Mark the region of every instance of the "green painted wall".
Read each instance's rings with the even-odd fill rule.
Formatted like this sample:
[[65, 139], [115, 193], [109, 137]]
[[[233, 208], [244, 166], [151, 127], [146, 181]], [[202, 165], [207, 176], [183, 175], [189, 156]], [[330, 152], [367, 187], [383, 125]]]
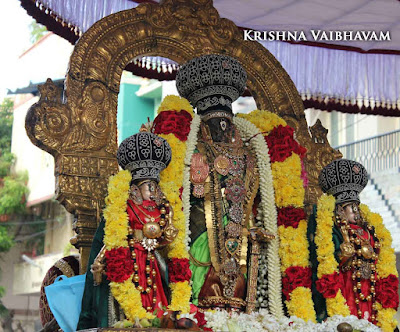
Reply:
[[118, 144], [127, 137], [138, 132], [142, 124], [147, 122], [148, 117], [153, 121], [154, 115], [155, 100], [151, 98], [138, 97], [136, 93], [139, 89], [141, 85], [122, 83], [120, 86], [120, 90], [118, 98], [117, 124], [118, 132]]

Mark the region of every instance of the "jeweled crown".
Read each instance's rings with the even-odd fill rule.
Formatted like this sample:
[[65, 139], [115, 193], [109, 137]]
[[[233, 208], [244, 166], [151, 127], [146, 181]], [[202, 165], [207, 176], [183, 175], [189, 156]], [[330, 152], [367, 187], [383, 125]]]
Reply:
[[242, 95], [246, 86], [247, 76], [246, 72], [240, 63], [235, 59], [225, 55], [211, 54], [197, 57], [187, 62], [180, 67], [177, 73], [176, 80], [177, 89], [180, 95], [189, 100], [193, 107], [196, 107], [199, 114], [203, 114], [208, 111], [213, 110], [226, 110], [232, 112], [232, 103]]
[[336, 200], [336, 203], [343, 203], [353, 201], [360, 202], [359, 196], [360, 192], [364, 189], [368, 182], [368, 173], [362, 164], [351, 160], [343, 159], [338, 159], [325, 166], [322, 170], [319, 177], [319, 183], [321, 188], [324, 192], [335, 196]]
[[117, 158], [119, 165], [124, 169], [131, 171], [132, 175], [132, 180], [151, 179], [158, 182], [160, 178], [160, 172], [167, 167], [171, 159], [171, 147], [165, 139], [149, 132], [142, 131], [129, 137], [122, 141], [118, 149]]

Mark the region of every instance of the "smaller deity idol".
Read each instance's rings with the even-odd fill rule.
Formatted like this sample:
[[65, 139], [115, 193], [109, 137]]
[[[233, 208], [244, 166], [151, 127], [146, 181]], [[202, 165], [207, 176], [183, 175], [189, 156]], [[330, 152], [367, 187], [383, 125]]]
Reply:
[[[141, 128], [141, 133], [130, 136], [122, 142], [118, 150], [117, 157], [119, 165], [125, 170], [129, 170], [131, 174], [131, 181], [129, 185], [129, 196], [126, 202], [126, 211], [117, 211], [112, 219], [106, 210], [115, 210], [115, 197], [122, 193], [110, 192], [117, 189], [109, 187], [109, 195], [106, 200], [107, 204], [104, 214], [105, 223], [101, 223], [95, 237], [94, 243], [99, 235], [104, 235], [104, 246], [98, 251], [99, 245], [93, 246], [90, 258], [88, 275], [78, 329], [112, 326], [114, 322], [124, 317], [130, 318], [143, 309], [150, 313], [159, 308], [168, 306], [167, 294], [168, 282], [165, 270], [165, 262], [157, 250], [172, 242], [177, 235], [177, 231], [171, 223], [173, 211], [158, 185], [160, 172], [167, 167], [171, 159], [171, 149], [168, 143], [162, 138]], [[126, 227], [122, 225], [121, 230], [127, 233], [118, 236], [118, 230], [112, 227], [119, 215], [125, 214], [129, 218]], [[138, 294], [136, 299], [129, 299], [123, 294], [118, 298], [119, 289], [124, 283], [131, 294]], [[104, 310], [98, 309], [95, 305], [104, 306], [100, 299], [107, 299], [108, 307]], [[141, 301], [141, 308], [137, 309], [137, 302], [130, 305], [129, 301]], [[94, 313], [98, 313], [97, 317], [93, 317]], [[119, 245], [113, 245], [118, 241]]]
[[[319, 261], [312, 264], [318, 276], [315, 285], [318, 292], [314, 295], [317, 311], [326, 307], [326, 313], [319, 312], [321, 320], [327, 314], [331, 316], [338, 314], [346, 316], [350, 314], [370, 321], [380, 326], [378, 308], [386, 307], [385, 295], [391, 286], [383, 278], [387, 277], [380, 272], [378, 261], [382, 253], [380, 239], [385, 241], [390, 246], [382, 232], [384, 227], [379, 216], [370, 212], [366, 207], [360, 205], [359, 194], [368, 183], [368, 175], [366, 170], [360, 163], [344, 159], [334, 161], [325, 167], [320, 174], [319, 181], [321, 187], [324, 192], [335, 197], [324, 196], [319, 199], [316, 223], [316, 235], [309, 238], [315, 240], [316, 250], [314, 254]], [[397, 298], [392, 304], [397, 308], [398, 303], [398, 285], [397, 276], [393, 275], [394, 283], [393, 293]], [[387, 257], [394, 261], [386, 262], [390, 268], [395, 268], [395, 259], [392, 254]]]

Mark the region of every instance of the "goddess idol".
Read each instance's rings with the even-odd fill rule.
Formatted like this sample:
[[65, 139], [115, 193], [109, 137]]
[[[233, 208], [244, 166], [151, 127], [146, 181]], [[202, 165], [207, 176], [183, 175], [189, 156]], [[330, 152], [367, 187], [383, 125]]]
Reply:
[[120, 144], [117, 155], [118, 162], [123, 171], [110, 179], [104, 214], [93, 241], [89, 264], [90, 269], [87, 274], [86, 283], [78, 329], [112, 326], [116, 322], [126, 317], [134, 322], [137, 314], [151, 313], [157, 308], [168, 306], [167, 293], [168, 287], [164, 260], [157, 250], [172, 242], [176, 236], [177, 231], [170, 222], [173, 212], [166, 197], [162, 193], [158, 185], [160, 172], [167, 167], [171, 159], [171, 148], [163, 138], [146, 131], [143, 126], [140, 133], [130, 136]]
[[319, 319], [323, 319], [327, 316], [340, 315], [347, 316], [351, 314], [361, 319], [366, 319], [380, 327], [385, 331], [393, 331], [397, 325], [393, 317], [399, 304], [398, 287], [398, 279], [394, 251], [391, 247], [391, 235], [384, 226], [381, 217], [377, 214], [370, 212], [367, 206], [360, 204], [359, 194], [368, 183], [368, 175], [366, 170], [360, 163], [344, 159], [340, 159], [332, 162], [321, 171], [319, 182], [322, 190], [328, 194], [321, 197], [318, 203], [318, 208], [310, 223], [310, 234], [316, 233], [309, 238], [315, 240], [311, 243], [314, 271], [315, 291], [314, 295], [315, 305]]

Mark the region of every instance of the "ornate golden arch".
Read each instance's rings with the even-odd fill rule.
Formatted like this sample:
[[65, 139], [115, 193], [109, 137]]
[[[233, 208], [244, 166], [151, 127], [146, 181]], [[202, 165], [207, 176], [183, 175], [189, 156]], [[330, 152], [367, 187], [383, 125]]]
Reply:
[[[104, 18], [93, 25], [78, 41], [71, 56], [63, 95], [50, 80], [40, 88], [40, 101], [30, 109], [26, 119], [26, 129], [32, 142], [54, 156], [57, 198], [75, 218], [74, 227], [77, 235], [70, 241], [81, 250], [82, 260], [81, 270], [85, 270], [93, 236], [98, 223], [105, 195], [108, 177], [119, 169], [115, 157], [117, 148], [116, 121], [117, 100], [121, 75], [126, 65], [136, 57], [150, 55], [163, 56], [182, 63], [196, 56], [212, 53], [227, 54], [236, 58], [241, 62], [248, 74], [248, 88], [256, 101], [258, 108], [274, 112], [285, 118], [296, 131], [297, 138], [309, 151], [306, 163], [310, 184], [306, 197], [306, 204], [312, 204], [320, 194], [317, 184], [317, 176], [320, 169], [334, 158], [333, 151], [324, 137], [320, 138], [310, 136], [304, 114], [303, 103], [292, 81], [280, 64], [263, 46], [256, 42], [244, 41], [242, 33], [231, 20], [221, 18], [210, 0], [165, 0], [159, 4], [143, 4], [134, 9], [119, 12]], [[319, 133], [324, 129], [320, 126], [313, 129]]]

